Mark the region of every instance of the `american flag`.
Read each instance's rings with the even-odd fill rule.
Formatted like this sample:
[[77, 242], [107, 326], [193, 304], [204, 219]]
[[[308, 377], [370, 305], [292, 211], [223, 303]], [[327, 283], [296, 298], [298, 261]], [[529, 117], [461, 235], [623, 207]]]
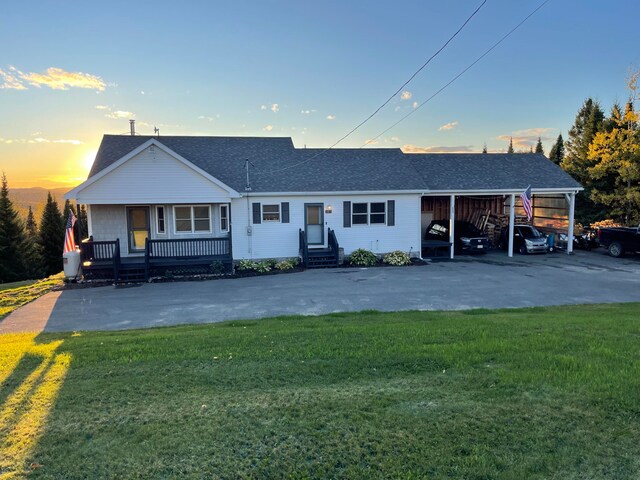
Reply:
[[63, 253], [68, 253], [66, 252], [74, 251], [76, 248], [73, 229], [76, 221], [76, 217], [72, 211], [70, 211], [68, 219], [65, 228], [65, 237]]
[[525, 190], [520, 196], [525, 213], [527, 214], [528, 220], [532, 220], [532, 199], [531, 186], [528, 186]]

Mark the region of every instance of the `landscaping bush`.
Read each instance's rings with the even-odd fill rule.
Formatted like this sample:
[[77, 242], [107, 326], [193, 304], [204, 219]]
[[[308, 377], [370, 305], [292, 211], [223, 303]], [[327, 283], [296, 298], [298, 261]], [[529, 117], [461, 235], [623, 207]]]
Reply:
[[403, 266], [411, 264], [410, 256], [405, 252], [397, 250], [384, 255], [383, 262], [394, 266]]
[[283, 260], [275, 264], [275, 268], [282, 271], [289, 270], [290, 270], [298, 266], [298, 260], [296, 259], [286, 259], [288, 260]]
[[272, 270], [272, 264], [270, 260], [266, 260], [266, 261], [259, 262], [255, 262], [253, 270], [259, 273], [266, 273]]
[[361, 248], [352, 252], [349, 258], [349, 263], [353, 265], [362, 266], [373, 266], [377, 264], [378, 260], [377, 256], [372, 252]]
[[236, 270], [241, 271], [246, 271], [255, 270], [256, 264], [258, 263], [251, 260], [240, 260], [236, 266]]
[[210, 273], [217, 275], [223, 274], [225, 269], [224, 264], [220, 261], [213, 261], [210, 266]]

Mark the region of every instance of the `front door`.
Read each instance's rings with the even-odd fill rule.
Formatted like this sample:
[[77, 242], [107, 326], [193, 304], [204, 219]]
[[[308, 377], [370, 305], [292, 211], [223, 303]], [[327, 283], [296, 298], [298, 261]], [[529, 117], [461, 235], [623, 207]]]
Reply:
[[149, 207], [127, 207], [128, 238], [129, 252], [143, 252], [145, 248], [145, 241], [149, 236], [149, 229], [150, 225], [149, 218]]
[[305, 204], [305, 231], [308, 245], [324, 245], [324, 204]]

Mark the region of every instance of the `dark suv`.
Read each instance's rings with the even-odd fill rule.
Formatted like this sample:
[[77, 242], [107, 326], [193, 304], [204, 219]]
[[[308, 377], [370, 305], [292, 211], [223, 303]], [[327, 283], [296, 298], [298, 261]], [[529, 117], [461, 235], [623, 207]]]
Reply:
[[[472, 224], [465, 221], [455, 221], [454, 230], [455, 239], [454, 246], [455, 253], [486, 253], [489, 247], [489, 243], [488, 236], [482, 232]], [[432, 222], [427, 228], [425, 234], [425, 240], [439, 240], [449, 242], [449, 220], [438, 220]]]

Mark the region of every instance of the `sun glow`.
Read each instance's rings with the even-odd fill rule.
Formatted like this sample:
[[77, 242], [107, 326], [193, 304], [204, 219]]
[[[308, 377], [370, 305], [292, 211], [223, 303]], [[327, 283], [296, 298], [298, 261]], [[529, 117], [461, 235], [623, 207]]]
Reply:
[[81, 166], [85, 169], [87, 173], [89, 172], [92, 166], [95, 159], [97, 153], [97, 149], [91, 149], [86, 152], [81, 161]]

